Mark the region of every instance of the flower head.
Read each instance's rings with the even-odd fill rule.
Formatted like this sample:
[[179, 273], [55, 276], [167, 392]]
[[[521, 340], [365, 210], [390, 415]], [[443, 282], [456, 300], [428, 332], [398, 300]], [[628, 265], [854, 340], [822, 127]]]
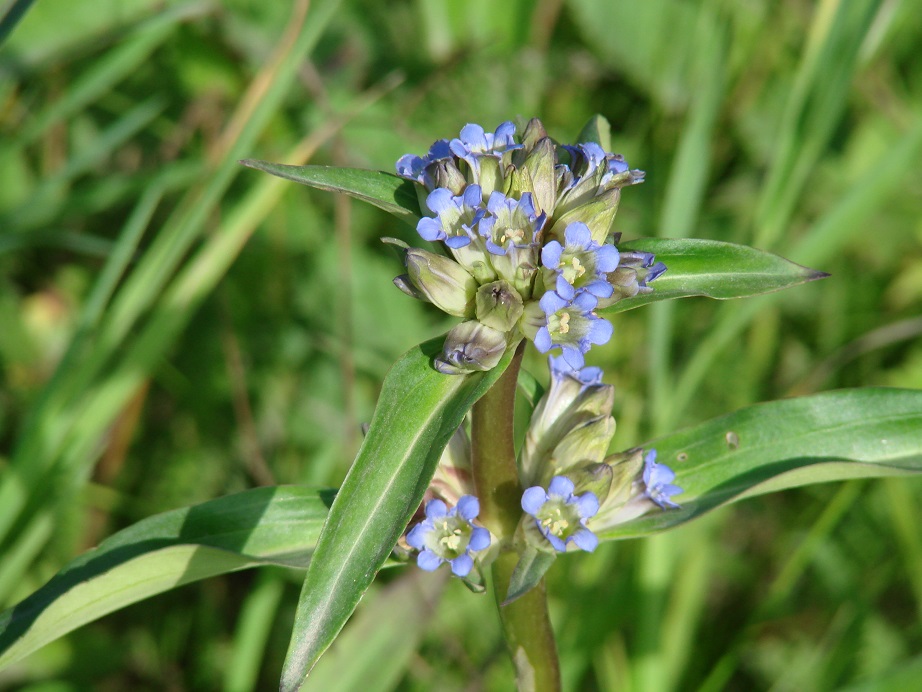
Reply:
[[665, 465], [656, 463], [656, 449], [650, 449], [644, 457], [643, 482], [645, 487], [644, 495], [662, 508], [681, 508], [678, 504], [668, 499], [672, 496], [683, 492], [682, 488], [672, 483], [676, 475], [672, 469]]
[[523, 510], [534, 518], [537, 527], [556, 551], [565, 552], [568, 543], [573, 543], [577, 548], [590, 552], [594, 550], [598, 543], [597, 537], [586, 526], [586, 520], [594, 516], [598, 512], [599, 504], [597, 497], [591, 492], [575, 495], [573, 482], [565, 476], [556, 476], [551, 481], [547, 490], [540, 486], [529, 487], [523, 494], [521, 504]]
[[452, 571], [456, 576], [463, 577], [468, 575], [473, 567], [473, 558], [470, 554], [490, 547], [490, 534], [487, 529], [473, 525], [473, 521], [479, 513], [479, 501], [473, 495], [465, 495], [459, 499], [457, 504], [450, 511], [442, 500], [435, 499], [428, 502], [425, 509], [425, 519], [410, 530], [406, 537], [407, 543], [420, 551], [417, 561], [418, 566], [427, 571], [434, 571], [441, 563], [448, 562], [451, 566]]

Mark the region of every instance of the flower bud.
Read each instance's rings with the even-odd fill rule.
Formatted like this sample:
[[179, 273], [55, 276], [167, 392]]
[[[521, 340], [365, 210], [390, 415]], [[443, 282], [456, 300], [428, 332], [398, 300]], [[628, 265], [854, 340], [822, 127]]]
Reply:
[[609, 235], [612, 222], [619, 206], [620, 196], [620, 190], [616, 188], [607, 191], [589, 200], [585, 203], [570, 209], [556, 219], [554, 224], [547, 234], [547, 239], [554, 239], [563, 242], [566, 228], [574, 222], [581, 222], [587, 225], [590, 229], [592, 240], [600, 245], [605, 243]]
[[443, 256], [418, 249], [409, 249], [406, 254], [405, 260], [411, 282], [425, 297], [430, 302], [449, 314], [460, 317], [472, 317], [474, 309], [474, 299], [477, 289], [477, 282], [460, 264]]
[[507, 332], [513, 329], [525, 311], [522, 299], [518, 292], [505, 281], [497, 281], [481, 286], [477, 291], [475, 300], [477, 320], [487, 326], [502, 332]]
[[539, 212], [543, 211], [549, 215], [554, 213], [557, 196], [557, 175], [555, 171], [556, 160], [554, 146], [550, 139], [546, 137], [538, 141], [525, 160], [525, 170], [529, 172], [533, 186], [535, 202]]
[[442, 355], [435, 359], [434, 367], [443, 374], [465, 374], [473, 372], [490, 370], [498, 364], [505, 352], [507, 345], [506, 338], [504, 333], [486, 326], [475, 320], [470, 320], [455, 326], [446, 337]]
[[[440, 160], [429, 165], [427, 172], [429, 179], [433, 181], [434, 185], [433, 189], [438, 188], [446, 188], [452, 191], [453, 195], [461, 195], [467, 184], [466, 178], [456, 165], [453, 160]], [[421, 208], [426, 209], [424, 200], [421, 204]]]

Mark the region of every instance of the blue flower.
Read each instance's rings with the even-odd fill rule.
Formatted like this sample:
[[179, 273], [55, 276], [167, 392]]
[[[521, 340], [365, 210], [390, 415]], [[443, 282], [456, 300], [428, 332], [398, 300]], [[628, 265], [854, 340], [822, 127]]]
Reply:
[[564, 476], [556, 476], [551, 481], [547, 490], [540, 486], [529, 487], [523, 494], [521, 504], [526, 513], [534, 517], [539, 530], [557, 551], [564, 552], [568, 543], [572, 543], [580, 549], [591, 552], [598, 546], [598, 538], [585, 525], [586, 520], [596, 515], [600, 506], [597, 497], [590, 491], [577, 496], [573, 494], [575, 487], [572, 481]]
[[546, 219], [546, 213], [537, 214], [531, 193], [524, 193], [519, 201], [495, 190], [490, 196], [487, 205], [488, 215], [479, 224], [478, 231], [485, 240], [487, 250], [493, 255], [506, 256], [509, 246], [524, 247], [532, 245], [536, 242]]
[[436, 214], [436, 218], [424, 217], [418, 222], [417, 231], [423, 239], [430, 241], [442, 240], [449, 248], [456, 249], [469, 245], [478, 236], [473, 229], [479, 222], [487, 211], [482, 208], [482, 197], [481, 188], [476, 185], [469, 185], [460, 196], [455, 196], [446, 188], [439, 188], [430, 193], [426, 200], [428, 208]]
[[433, 162], [451, 158], [451, 152], [448, 140], [441, 139], [432, 144], [428, 153], [424, 158], [411, 154], [404, 155], [396, 162], [396, 169], [399, 176], [409, 179], [429, 187], [426, 169]]
[[616, 270], [620, 259], [619, 251], [612, 245], [601, 245], [593, 240], [590, 229], [585, 223], [576, 222], [568, 225], [565, 232], [565, 247], [555, 240], [544, 246], [541, 255], [542, 263], [549, 271], [551, 278], [556, 274], [555, 291], [564, 299], [571, 300], [575, 297], [577, 289], [582, 289], [599, 298], [609, 298], [614, 290], [605, 275]]
[[547, 291], [538, 302], [546, 317], [546, 324], [538, 329], [534, 339], [535, 346], [543, 353], [556, 346], [561, 347], [563, 357], [568, 364], [576, 370], [584, 366], [584, 355], [590, 348], [592, 344], [600, 345], [608, 342], [613, 332], [613, 326], [593, 312], [599, 300], [589, 292], [581, 290], [576, 292], [572, 300], [565, 299], [554, 291]]
[[507, 150], [521, 147], [514, 142], [515, 126], [510, 120], [499, 125], [494, 134], [488, 133], [478, 124], [468, 124], [462, 129], [458, 138], [452, 139], [449, 145], [451, 152], [457, 157], [466, 161], [474, 170], [478, 170], [478, 159], [482, 156], [498, 156]]
[[460, 498], [456, 506], [449, 511], [443, 501], [436, 499], [429, 501], [425, 508], [425, 519], [410, 530], [406, 537], [407, 543], [420, 551], [417, 561], [419, 567], [427, 571], [433, 571], [444, 562], [448, 562], [454, 574], [460, 577], [466, 577], [473, 567], [473, 559], [470, 553], [486, 549], [490, 544], [490, 534], [487, 529], [475, 526], [471, 523], [479, 513], [479, 501], [473, 495], [465, 495]]
[[644, 468], [642, 477], [645, 488], [644, 495], [662, 508], [680, 508], [680, 506], [668, 498], [683, 492], [682, 488], [672, 484], [676, 474], [672, 469], [665, 465], [656, 463], [657, 451], [651, 448], [644, 457]]

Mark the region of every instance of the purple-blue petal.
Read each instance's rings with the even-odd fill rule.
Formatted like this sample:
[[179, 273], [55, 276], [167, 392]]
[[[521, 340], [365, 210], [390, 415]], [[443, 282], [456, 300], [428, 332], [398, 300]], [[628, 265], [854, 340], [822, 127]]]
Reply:
[[471, 239], [466, 235], [459, 235], [455, 236], [447, 236], [443, 239], [446, 246], [453, 249], [458, 249], [466, 246], [471, 243]]
[[547, 492], [541, 486], [534, 486], [525, 490], [522, 497], [521, 504], [522, 508], [525, 512], [534, 516], [548, 500]]
[[554, 548], [559, 552], [566, 552], [566, 545], [563, 540], [546, 530], [538, 524], [542, 531], [542, 532]]
[[418, 223], [417, 227], [417, 231], [422, 238], [429, 241], [434, 241], [442, 239], [446, 237], [439, 221], [430, 217], [422, 217]]
[[[552, 315], [569, 304], [569, 302], [558, 295], [553, 291], [547, 291], [542, 297], [539, 302], [539, 305], [546, 315]], [[590, 310], [594, 308], [598, 301], [594, 301], [592, 308], [589, 308]]]
[[576, 245], [586, 249], [592, 239], [590, 230], [586, 224], [581, 222], [575, 222], [568, 225], [565, 231], [565, 241], [568, 246]]
[[469, 554], [465, 553], [450, 561], [451, 569], [454, 574], [459, 577], [464, 577], [469, 574], [473, 566], [473, 559]]
[[469, 522], [477, 517], [479, 513], [479, 502], [476, 496], [470, 495], [463, 495], [458, 501], [456, 506], [457, 514], [467, 521]]
[[606, 279], [597, 279], [588, 283], [582, 287], [584, 290], [601, 299], [607, 298], [612, 295], [614, 290], [612, 285]]
[[486, 528], [480, 527], [473, 527], [473, 528], [469, 542], [468, 549], [475, 552], [485, 549], [491, 544], [490, 532]]
[[426, 503], [425, 512], [427, 519], [437, 519], [446, 516], [448, 512], [446, 504], [441, 499], [433, 499]]
[[558, 268], [563, 250], [563, 248], [558, 241], [551, 241], [542, 248], [541, 255], [542, 265], [550, 269], [554, 269]]
[[444, 188], [437, 188], [427, 196], [426, 203], [429, 209], [437, 214], [444, 212], [453, 206], [453, 196], [451, 190]]
[[479, 148], [485, 148], [487, 145], [484, 128], [477, 124], [466, 124], [460, 132], [460, 140], [466, 144], [471, 145], [471, 149], [475, 146]]
[[573, 304], [580, 309], [583, 313], [587, 313], [595, 309], [598, 304], [598, 299], [590, 293], [581, 291], [573, 300]]
[[597, 273], [609, 273], [616, 270], [620, 261], [620, 254], [617, 248], [612, 245], [602, 245], [596, 251], [596, 267]]
[[539, 352], [546, 353], [553, 345], [549, 331], [547, 327], [543, 326], [536, 333], [534, 341], [535, 346]]
[[599, 501], [595, 494], [591, 492], [585, 492], [577, 498], [575, 503], [581, 519], [588, 519], [596, 515], [599, 509]]
[[567, 500], [572, 494], [575, 486], [571, 480], [565, 476], [556, 476], [552, 479], [548, 489], [548, 496], [557, 496]]
[[417, 560], [417, 563], [420, 568], [426, 571], [435, 571], [444, 560], [430, 550], [426, 549], [419, 553]]
[[412, 547], [418, 549], [423, 549], [425, 544], [424, 538], [426, 533], [430, 530], [430, 527], [425, 527], [423, 522], [413, 527], [410, 532], [407, 533], [406, 538], [407, 543]]
[[485, 246], [489, 253], [494, 255], [501, 256], [506, 255], [506, 249], [501, 246], [495, 244], [491, 239], [487, 238], [485, 241]]
[[589, 341], [593, 344], [599, 345], [607, 343], [611, 339], [613, 332], [613, 327], [611, 323], [604, 319], [599, 318], [592, 320], [588, 334]]
[[516, 127], [514, 123], [510, 121], [505, 121], [498, 126], [495, 132], [495, 138], [504, 140], [504, 143], [513, 144], [512, 137], [516, 131]]
[[562, 356], [570, 366], [577, 370], [583, 367], [585, 363], [583, 353], [580, 349], [568, 344], [564, 344], [562, 347]]
[[482, 202], [482, 193], [480, 185], [473, 184], [466, 187], [463, 193], [463, 203], [469, 207], [478, 207]]
[[568, 302], [573, 300], [576, 295], [576, 290], [562, 274], [559, 274], [556, 281], [555, 288], [555, 292], [563, 299]]
[[599, 541], [596, 535], [590, 530], [584, 527], [579, 530], [570, 537], [570, 540], [579, 548], [587, 552], [593, 552], [597, 546]]

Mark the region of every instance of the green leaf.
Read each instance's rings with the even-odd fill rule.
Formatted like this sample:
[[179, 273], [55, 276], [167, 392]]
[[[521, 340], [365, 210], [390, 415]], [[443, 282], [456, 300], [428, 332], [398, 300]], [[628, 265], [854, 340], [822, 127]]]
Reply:
[[93, 550], [70, 563], [38, 591], [0, 615], [0, 668], [7, 666], [53, 640], [108, 613], [151, 596], [203, 578], [264, 564], [304, 567], [308, 562], [333, 496], [332, 491], [321, 492], [293, 486], [260, 488], [150, 517], [110, 537]]
[[434, 370], [430, 362], [441, 350], [444, 336], [413, 348], [394, 365], [386, 377], [368, 433], [332, 507], [304, 582], [281, 684], [283, 690], [297, 690], [313, 665], [338, 634], [379, 569], [384, 563], [423, 498], [443, 449], [471, 407], [501, 375], [513, 357], [510, 349], [498, 366], [489, 372], [460, 376], [443, 375]]
[[672, 498], [682, 506], [677, 510], [657, 510], [632, 521], [599, 532], [600, 538], [622, 538], [646, 535], [685, 523], [717, 507], [753, 496], [814, 483], [865, 477], [879, 477], [922, 472], [922, 390], [860, 388], [756, 405], [650, 442], [646, 448], [657, 448], [657, 460], [676, 471], [676, 482], [685, 492]]
[[609, 314], [623, 311], [663, 300], [696, 296], [724, 299], [747, 297], [780, 290], [806, 282], [827, 277], [826, 273], [803, 267], [771, 253], [740, 245], [710, 240], [688, 239], [643, 238], [620, 244], [618, 249], [651, 252], [656, 255], [656, 260], [664, 262], [669, 269], [651, 284], [653, 292], [622, 300], [600, 311]]
[[[449, 576], [447, 568], [433, 575], [417, 569], [407, 571], [382, 590], [368, 592], [350, 626], [336, 640], [325, 655], [314, 668], [304, 687], [305, 692], [389, 692], [396, 689], [417, 654], [419, 643], [435, 611]], [[395, 636], [395, 623], [399, 623], [399, 636]]]
[[556, 553], [540, 550], [531, 545], [527, 545], [512, 574], [506, 596], [501, 605], [505, 606], [511, 603], [538, 585], [556, 559]]
[[351, 168], [332, 167], [311, 165], [305, 166], [295, 166], [248, 159], [239, 162], [244, 165], [289, 180], [322, 190], [343, 193], [372, 204], [397, 217], [415, 228], [421, 216], [416, 186], [410, 181], [390, 173]]

